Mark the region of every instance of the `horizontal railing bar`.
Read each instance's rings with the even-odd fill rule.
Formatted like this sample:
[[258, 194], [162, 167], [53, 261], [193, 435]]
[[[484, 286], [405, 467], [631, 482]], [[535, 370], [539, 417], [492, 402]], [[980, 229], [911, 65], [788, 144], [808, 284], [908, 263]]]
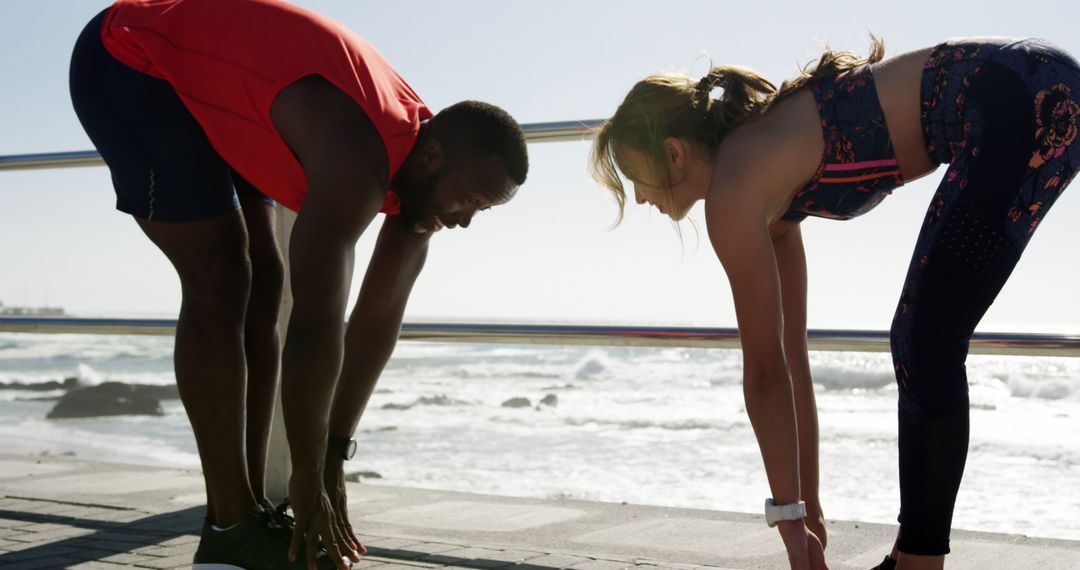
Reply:
[[[401, 340], [444, 342], [629, 346], [739, 348], [738, 330], [731, 328], [604, 326], [529, 324], [404, 323], [400, 336]], [[0, 332], [39, 333], [174, 335], [176, 321], [172, 319], [121, 319], [54, 317], [0, 317]], [[988, 332], [974, 334], [971, 343], [971, 353], [1037, 356], [1080, 356], [1080, 335], [1006, 333]], [[810, 350], [873, 352], [887, 352], [889, 348], [889, 333], [885, 331], [815, 329], [807, 332]]]
[[99, 318], [49, 317], [17, 316], [2, 316], [0, 320], [0, 332], [56, 334], [96, 334], [175, 335], [176, 319], [133, 319]]
[[[0, 156], [0, 170], [15, 170], [94, 166], [105, 164], [97, 151], [76, 151], [51, 153]], [[522, 125], [527, 142], [551, 142], [588, 140], [596, 129], [606, 121], [598, 119], [592, 120], [534, 123]]]
[[535, 123], [522, 125], [526, 140], [530, 142], [548, 142], [589, 140], [594, 134], [596, 130], [607, 121], [602, 119], [588, 120], [540, 123]]
[[104, 163], [97, 151], [75, 151], [73, 152], [61, 152], [53, 153], [0, 156], [0, 171], [7, 170], [40, 169], [104, 165]]

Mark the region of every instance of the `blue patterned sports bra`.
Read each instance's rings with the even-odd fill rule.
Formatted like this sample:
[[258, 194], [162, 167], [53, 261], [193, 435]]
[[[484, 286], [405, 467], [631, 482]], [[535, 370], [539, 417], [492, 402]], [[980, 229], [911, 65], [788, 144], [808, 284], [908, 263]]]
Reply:
[[870, 211], [903, 182], [882, 109], [876, 91], [870, 66], [864, 65], [845, 72], [836, 77], [818, 82], [809, 87], [815, 98], [821, 121], [825, 146], [822, 162], [810, 182], [796, 194], [782, 220], [803, 220], [807, 215], [841, 220], [850, 219]]

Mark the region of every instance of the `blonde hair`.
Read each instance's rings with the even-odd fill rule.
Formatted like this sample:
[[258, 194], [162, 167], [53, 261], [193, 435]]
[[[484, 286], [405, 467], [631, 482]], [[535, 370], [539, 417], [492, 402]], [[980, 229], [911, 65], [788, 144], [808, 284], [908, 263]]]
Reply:
[[[799, 75], [783, 82], [779, 89], [752, 69], [734, 65], [713, 66], [703, 78], [696, 82], [686, 75], [677, 73], [660, 73], [652, 75], [634, 85], [614, 114], [596, 133], [591, 156], [592, 176], [612, 192], [620, 209], [616, 225], [621, 221], [627, 200], [626, 191], [621, 179], [617, 153], [620, 149], [633, 149], [644, 154], [656, 173], [667, 173], [664, 140], [670, 137], [688, 139], [711, 158], [725, 137], [740, 125], [765, 113], [769, 107], [803, 87], [834, 77], [847, 70], [882, 60], [884, 53], [884, 43], [871, 34], [871, 52], [866, 59], [849, 52], [834, 52], [827, 47], [819, 60], [802, 67]], [[717, 86], [724, 91], [719, 99], [713, 99], [710, 94]]]

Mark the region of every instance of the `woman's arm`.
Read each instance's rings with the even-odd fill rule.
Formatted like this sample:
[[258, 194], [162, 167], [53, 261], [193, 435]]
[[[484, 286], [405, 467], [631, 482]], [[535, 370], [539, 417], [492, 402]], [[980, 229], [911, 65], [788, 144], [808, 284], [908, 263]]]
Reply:
[[794, 395], [799, 444], [800, 472], [800, 488], [807, 507], [807, 526], [826, 545], [825, 529], [819, 495], [819, 463], [817, 410], [808, 358], [806, 331], [806, 307], [807, 279], [806, 262], [800, 227], [797, 223], [780, 227], [781, 222], [773, 226], [772, 239], [780, 279], [783, 317], [783, 344]]
[[[728, 276], [734, 299], [744, 362], [744, 397], [747, 411], [758, 442], [774, 502], [778, 504], [794, 503], [803, 499], [800, 478], [799, 433], [797, 421], [795, 397], [784, 349], [784, 332], [782, 287], [777, 255], [767, 222], [768, 216], [743, 192], [724, 192], [716, 187], [714, 178], [714, 187], [705, 207], [710, 240]], [[779, 527], [792, 569], [826, 569], [822, 546], [802, 520], [780, 522]]]
[[[782, 308], [781, 283], [772, 241], [764, 221], [736, 214], [737, 208], [731, 207], [720, 211], [709, 212], [708, 220], [710, 240], [726, 272], [732, 289], [743, 355], [743, 388], [747, 411], [758, 441], [774, 501], [778, 504], [794, 503], [802, 499], [800, 480], [798, 435], [794, 397], [783, 345], [784, 326]], [[719, 210], [714, 203], [707, 207], [711, 210]]]

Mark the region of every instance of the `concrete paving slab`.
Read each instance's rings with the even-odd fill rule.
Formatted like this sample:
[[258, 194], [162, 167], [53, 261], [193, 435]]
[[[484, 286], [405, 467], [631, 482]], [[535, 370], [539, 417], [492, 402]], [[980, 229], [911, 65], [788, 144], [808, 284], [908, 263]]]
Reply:
[[[162, 470], [148, 472], [128, 473], [112, 473], [109, 477], [92, 478], [79, 474], [49, 479], [58, 496], [75, 496], [91, 494], [98, 495], [115, 495], [137, 493], [151, 491], [171, 490], [203, 486], [203, 478], [198, 475]], [[5, 492], [15, 494], [34, 491], [40, 488], [40, 484], [35, 480], [22, 480], [5, 483]]]
[[1072, 560], [1067, 567], [1080, 568], [1080, 552], [1074, 549], [1062, 548], [1049, 545], [1031, 545], [1022, 540], [1012, 544], [979, 540], [959, 540], [951, 542], [952, 556], [957, 560], [949, 566], [951, 570], [974, 570], [988, 568], [1020, 568], [1043, 569], [1058, 568], [1061, 560]]
[[[758, 524], [726, 521], [717, 521], [683, 518], [668, 518], [664, 519], [639, 521], [628, 524], [616, 526], [577, 537], [573, 541], [601, 545], [614, 545], [631, 546], [643, 544], [652, 544], [664, 550], [702, 552], [719, 556], [740, 557], [754, 555], [782, 553], [784, 549], [783, 544], [776, 541], [776, 531]], [[722, 543], [715, 541], [718, 536], [737, 536], [735, 541]]]
[[[760, 515], [567, 500], [543, 500], [349, 483], [352, 523], [371, 550], [360, 568], [420, 570], [438, 568], [541, 570], [569, 567], [585, 570], [652, 569], [701, 570], [788, 569], [782, 543], [775, 530], [766, 528]], [[0, 454], [0, 485], [0, 567], [33, 570], [37, 568], [177, 568], [189, 566], [203, 515], [201, 475], [191, 471], [85, 462], [69, 458], [42, 458]], [[1046, 568], [1080, 570], [1080, 541], [1052, 540], [955, 530], [949, 570]], [[864, 570], [878, 564], [891, 545], [896, 526], [828, 520], [830, 569]]]
[[361, 521], [369, 521], [402, 524], [426, 528], [489, 532], [515, 532], [569, 521], [584, 516], [585, 512], [579, 510], [538, 505], [525, 505], [503, 504], [475, 501], [446, 501], [432, 504], [405, 508], [373, 515], [361, 517]]
[[52, 475], [58, 473], [69, 472], [78, 469], [78, 465], [73, 463], [54, 463], [47, 459], [26, 459], [10, 458], [0, 460], [0, 479], [22, 478], [31, 476]]

